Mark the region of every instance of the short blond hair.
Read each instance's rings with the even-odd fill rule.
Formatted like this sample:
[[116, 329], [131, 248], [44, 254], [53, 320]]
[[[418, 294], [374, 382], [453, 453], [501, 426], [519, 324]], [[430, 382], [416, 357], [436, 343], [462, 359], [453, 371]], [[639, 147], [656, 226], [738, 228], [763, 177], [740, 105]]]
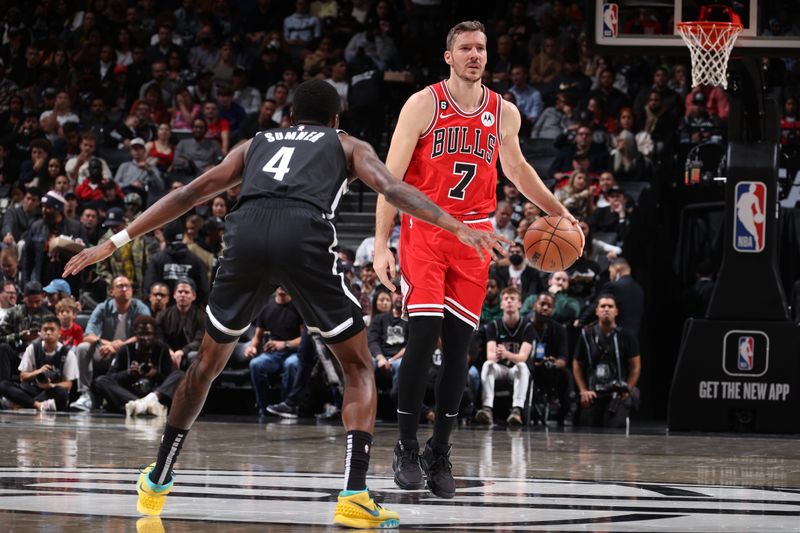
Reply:
[[73, 312], [73, 314], [77, 314], [79, 307], [76, 301], [71, 297], [65, 297], [56, 303], [55, 308], [56, 314], [66, 310], [69, 310]]
[[448, 51], [452, 51], [453, 45], [458, 35], [462, 33], [469, 32], [479, 31], [485, 34], [485, 26], [480, 21], [474, 20], [472, 21], [463, 21], [457, 24], [450, 29], [447, 35], [446, 42], [446, 47]]

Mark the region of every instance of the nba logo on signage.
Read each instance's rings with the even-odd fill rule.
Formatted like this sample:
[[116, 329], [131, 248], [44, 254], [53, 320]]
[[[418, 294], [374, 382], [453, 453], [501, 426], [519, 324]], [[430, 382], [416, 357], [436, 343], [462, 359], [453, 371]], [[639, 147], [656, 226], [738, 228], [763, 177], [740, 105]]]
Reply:
[[736, 251], [747, 253], [757, 253], [763, 251], [765, 244], [766, 188], [765, 183], [759, 182], [743, 181], [736, 184], [735, 196], [733, 246]]
[[605, 37], [617, 37], [618, 33], [618, 4], [604, 4], [603, 9], [603, 24], [602, 35]]
[[769, 337], [762, 331], [733, 330], [726, 333], [723, 340], [723, 371], [730, 376], [755, 377], [761, 376], [767, 372], [769, 360]]
[[738, 342], [738, 370], [745, 371], [750, 371], [753, 369], [754, 347], [755, 344], [753, 336], [740, 336]]

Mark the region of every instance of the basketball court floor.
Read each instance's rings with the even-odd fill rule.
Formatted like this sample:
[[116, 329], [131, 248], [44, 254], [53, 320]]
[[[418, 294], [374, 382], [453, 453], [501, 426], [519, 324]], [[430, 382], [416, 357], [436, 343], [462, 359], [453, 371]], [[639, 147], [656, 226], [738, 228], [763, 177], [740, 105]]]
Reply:
[[[391, 475], [391, 451], [395, 436], [394, 424], [377, 426], [369, 482], [378, 499], [401, 514], [402, 529], [468, 531], [800, 531], [800, 449], [795, 438], [727, 435], [667, 435], [662, 426], [635, 427], [630, 434], [536, 427], [518, 430], [461, 427], [455, 434], [454, 469], [459, 489], [455, 500], [437, 499], [425, 491], [403, 492], [394, 487]], [[138, 522], [139, 531], [193, 532], [312, 531], [329, 530], [341, 479], [344, 434], [341, 426], [241, 419], [237, 422], [202, 419], [191, 432], [178, 464], [176, 487], [168, 499], [162, 523]], [[0, 413], [0, 530], [16, 532], [45, 531], [137, 531], [135, 482], [138, 467], [154, 460], [164, 421], [155, 419], [128, 420], [104, 415]]]

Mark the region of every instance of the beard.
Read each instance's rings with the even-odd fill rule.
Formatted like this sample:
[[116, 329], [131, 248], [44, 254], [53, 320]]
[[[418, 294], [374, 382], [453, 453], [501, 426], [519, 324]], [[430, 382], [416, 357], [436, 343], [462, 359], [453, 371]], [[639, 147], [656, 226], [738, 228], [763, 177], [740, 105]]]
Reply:
[[472, 83], [479, 82], [482, 78], [482, 74], [484, 69], [480, 69], [480, 71], [476, 74], [469, 68], [465, 66], [459, 69], [454, 66], [453, 70], [455, 74], [459, 79]]

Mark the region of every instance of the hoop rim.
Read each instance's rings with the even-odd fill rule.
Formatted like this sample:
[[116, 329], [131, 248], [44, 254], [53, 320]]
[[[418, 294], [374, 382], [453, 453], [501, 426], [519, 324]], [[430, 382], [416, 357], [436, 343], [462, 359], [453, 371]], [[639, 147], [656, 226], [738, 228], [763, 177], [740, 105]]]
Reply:
[[722, 29], [736, 29], [741, 32], [744, 28], [743, 24], [734, 22], [716, 21], [683, 21], [676, 23], [677, 28], [681, 30], [685, 29], [691, 33], [695, 33], [699, 30], [706, 32], [710, 32], [717, 28]]

